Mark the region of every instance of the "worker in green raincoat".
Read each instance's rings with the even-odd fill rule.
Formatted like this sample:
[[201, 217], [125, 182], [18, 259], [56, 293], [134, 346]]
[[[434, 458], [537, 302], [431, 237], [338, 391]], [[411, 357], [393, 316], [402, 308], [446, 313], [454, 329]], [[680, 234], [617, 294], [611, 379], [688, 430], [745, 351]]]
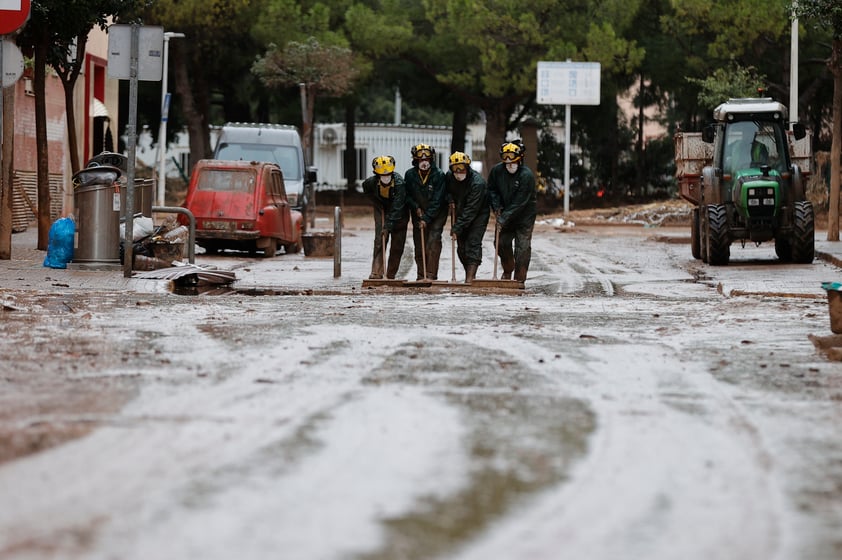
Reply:
[[399, 267], [404, 249], [409, 219], [406, 203], [406, 191], [403, 177], [395, 171], [395, 158], [388, 155], [375, 157], [372, 164], [374, 174], [362, 183], [363, 192], [372, 200], [375, 232], [373, 256], [370, 279], [383, 279], [383, 255], [384, 245], [391, 237], [388, 260], [385, 271], [387, 279], [394, 279]]
[[442, 244], [442, 236], [448, 213], [447, 191], [445, 187], [445, 173], [435, 164], [435, 149], [426, 144], [419, 144], [411, 147], [412, 167], [404, 173], [407, 196], [407, 202], [413, 226], [413, 237], [418, 281], [425, 278], [424, 271], [426, 271], [426, 279], [437, 280]]
[[471, 284], [476, 276], [477, 270], [482, 261], [482, 241], [490, 218], [490, 209], [486, 181], [470, 167], [471, 158], [463, 152], [454, 152], [449, 159], [449, 169], [445, 178], [446, 187], [450, 198], [452, 220], [451, 225], [451, 239], [457, 242], [457, 252], [459, 260], [465, 270], [465, 283]]
[[521, 282], [526, 280], [531, 257], [531, 241], [537, 213], [537, 194], [535, 177], [532, 171], [523, 163], [524, 149], [520, 140], [502, 144], [500, 152], [501, 161], [491, 169], [488, 178], [488, 188], [491, 207], [495, 214], [498, 231], [498, 252], [503, 270], [501, 278], [505, 280], [511, 279], [514, 272], [514, 279]]

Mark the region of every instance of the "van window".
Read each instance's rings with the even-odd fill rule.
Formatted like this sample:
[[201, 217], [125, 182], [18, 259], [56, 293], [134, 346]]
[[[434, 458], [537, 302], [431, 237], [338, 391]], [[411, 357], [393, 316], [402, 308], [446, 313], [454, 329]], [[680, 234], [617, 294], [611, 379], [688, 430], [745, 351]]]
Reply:
[[250, 170], [233, 170], [211, 169], [203, 169], [201, 173], [197, 189], [203, 191], [253, 193], [255, 185], [255, 174]]
[[299, 151], [293, 146], [282, 146], [263, 144], [231, 143], [221, 143], [217, 150], [216, 159], [225, 160], [259, 161], [278, 164], [281, 168], [285, 178], [291, 180], [299, 180], [303, 177], [299, 162]]

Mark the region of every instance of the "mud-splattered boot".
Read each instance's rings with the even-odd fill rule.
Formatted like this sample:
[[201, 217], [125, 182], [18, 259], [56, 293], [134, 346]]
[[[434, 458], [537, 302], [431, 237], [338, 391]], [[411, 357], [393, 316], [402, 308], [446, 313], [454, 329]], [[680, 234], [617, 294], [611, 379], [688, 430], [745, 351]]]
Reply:
[[465, 266], [466, 275], [465, 284], [471, 284], [475, 278], [478, 266], [478, 265], [474, 264], [470, 264]]
[[519, 282], [525, 282], [527, 275], [528, 267], [524, 266], [516, 266], [515, 270], [514, 279]]
[[441, 250], [441, 245], [436, 246], [434, 246], [428, 250], [427, 273], [427, 279], [437, 281]]

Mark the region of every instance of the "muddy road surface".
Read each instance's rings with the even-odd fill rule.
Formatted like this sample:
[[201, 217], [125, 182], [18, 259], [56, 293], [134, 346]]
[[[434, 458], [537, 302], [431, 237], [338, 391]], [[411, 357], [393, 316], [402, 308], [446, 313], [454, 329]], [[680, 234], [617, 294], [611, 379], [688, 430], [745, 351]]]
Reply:
[[[842, 367], [810, 339], [833, 346], [822, 282], [836, 280], [840, 270], [818, 259], [813, 265], [779, 264], [771, 247], [733, 247], [730, 267], [709, 267], [691, 258], [685, 228], [576, 227], [563, 229], [545, 225], [537, 228], [529, 277], [523, 293], [456, 289], [361, 289], [370, 267], [371, 231], [362, 226], [345, 230], [341, 279], [332, 278], [332, 261], [282, 254], [268, 261], [235, 254], [199, 258], [238, 273], [234, 291], [188, 295], [173, 294], [166, 282], [127, 280], [128, 287], [94, 289], [70, 271], [24, 269], [3, 287], [0, 346], [0, 559], [423, 559], [639, 559], [828, 560], [842, 558]], [[489, 235], [480, 278], [490, 278], [493, 235]], [[399, 275], [415, 278], [410, 243]], [[450, 278], [450, 247], [446, 239], [440, 277]]]

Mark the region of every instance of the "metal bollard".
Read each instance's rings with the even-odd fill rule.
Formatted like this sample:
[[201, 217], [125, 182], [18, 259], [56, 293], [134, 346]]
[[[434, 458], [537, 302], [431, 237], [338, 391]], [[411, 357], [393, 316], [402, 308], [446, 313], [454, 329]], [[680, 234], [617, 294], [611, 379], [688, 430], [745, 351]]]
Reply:
[[334, 212], [334, 278], [339, 278], [341, 275], [341, 232], [342, 228], [341, 221], [341, 207], [335, 207]]

